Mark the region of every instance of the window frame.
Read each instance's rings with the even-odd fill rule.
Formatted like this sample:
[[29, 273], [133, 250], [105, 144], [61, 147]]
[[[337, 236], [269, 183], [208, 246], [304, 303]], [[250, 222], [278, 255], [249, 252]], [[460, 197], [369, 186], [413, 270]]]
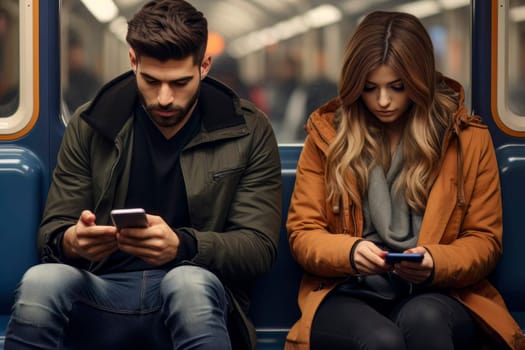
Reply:
[[39, 0], [25, 0], [19, 2], [19, 94], [19, 102], [16, 111], [11, 115], [0, 118], [0, 140], [12, 140], [20, 138], [28, 134], [35, 124], [38, 117], [39, 101], [39, 65], [38, 28], [39, 24], [38, 17]]
[[492, 90], [492, 108], [495, 122], [502, 131], [510, 136], [525, 137], [525, 115], [518, 114], [510, 108], [509, 97], [509, 44], [507, 39], [509, 34], [509, 13], [510, 7], [509, 0], [498, 0], [492, 2], [493, 6], [492, 11], [493, 22], [492, 29], [497, 32], [493, 37], [493, 46], [492, 53], [493, 57]]

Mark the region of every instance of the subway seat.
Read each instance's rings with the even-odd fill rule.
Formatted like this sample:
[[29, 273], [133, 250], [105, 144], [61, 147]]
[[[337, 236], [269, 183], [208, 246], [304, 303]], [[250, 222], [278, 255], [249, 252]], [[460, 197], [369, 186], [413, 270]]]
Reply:
[[[13, 299], [13, 292], [24, 271], [32, 265], [37, 263], [36, 240], [36, 233], [42, 206], [42, 174], [36, 159], [27, 150], [10, 148], [0, 148], [0, 220], [2, 227], [0, 234], [0, 350], [3, 349], [5, 331]], [[300, 268], [293, 260], [289, 251], [285, 226], [286, 217], [295, 180], [295, 171], [301, 146], [280, 146], [282, 167], [283, 185], [283, 216], [277, 261], [271, 270], [257, 281], [252, 301], [251, 316], [256, 326], [258, 339], [257, 350], [282, 350], [288, 330], [299, 316], [299, 312], [296, 301], [301, 272]], [[525, 276], [521, 268], [522, 251], [525, 247], [525, 222], [522, 218], [525, 211], [525, 187], [520, 184], [525, 175], [525, 146], [518, 145], [497, 150], [501, 176], [504, 213], [504, 252], [500, 263], [490, 278], [503, 295], [511, 312], [523, 329], [525, 325]], [[24, 164], [15, 168], [13, 164]], [[105, 326], [102, 319], [99, 326]]]

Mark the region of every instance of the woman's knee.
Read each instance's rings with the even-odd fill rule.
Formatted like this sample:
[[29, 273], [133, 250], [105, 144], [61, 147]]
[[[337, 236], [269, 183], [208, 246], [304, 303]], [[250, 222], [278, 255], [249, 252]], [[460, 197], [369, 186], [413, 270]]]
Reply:
[[366, 347], [366, 349], [385, 350], [391, 349], [396, 350], [404, 349], [406, 348], [404, 336], [403, 332], [397, 327], [394, 326], [390, 327], [384, 327], [380, 329], [374, 329]]
[[356, 330], [349, 329], [344, 333], [335, 332], [333, 333], [325, 331], [319, 332], [312, 328], [311, 343], [311, 348], [315, 350], [334, 349], [332, 350], [346, 349], [351, 349], [358, 350], [362, 349], [373, 350], [401, 350], [406, 348], [404, 336], [401, 330], [393, 324], [385, 324], [372, 327], [362, 331], [356, 332]]
[[396, 319], [399, 325], [403, 330], [409, 346], [413, 348], [419, 348], [424, 347], [428, 349], [470, 349], [477, 348], [477, 327], [468, 310], [457, 301], [447, 295], [438, 293], [429, 293], [417, 296], [407, 302], [403, 306], [398, 312]]
[[397, 321], [399, 325], [403, 328], [426, 330], [427, 329], [435, 329], [434, 326], [440, 326], [448, 323], [450, 317], [447, 308], [443, 308], [443, 303], [432, 295], [421, 295], [412, 299], [402, 306], [398, 314]]

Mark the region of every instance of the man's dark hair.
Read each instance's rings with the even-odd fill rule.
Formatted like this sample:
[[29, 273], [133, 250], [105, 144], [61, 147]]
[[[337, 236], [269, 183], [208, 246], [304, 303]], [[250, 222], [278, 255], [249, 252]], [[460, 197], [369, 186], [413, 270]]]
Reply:
[[140, 11], [128, 22], [128, 30], [126, 40], [135, 52], [138, 60], [143, 56], [151, 57], [163, 61], [170, 59], [182, 59], [192, 56], [195, 64], [201, 64], [206, 50], [208, 34], [207, 21], [203, 14], [186, 1], [180, 0], [153, 0], [144, 5]]

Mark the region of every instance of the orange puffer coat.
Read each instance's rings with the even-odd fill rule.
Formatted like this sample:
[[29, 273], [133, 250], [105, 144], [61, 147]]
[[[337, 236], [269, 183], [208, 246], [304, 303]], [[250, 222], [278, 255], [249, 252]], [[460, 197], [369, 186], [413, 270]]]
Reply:
[[[460, 93], [460, 107], [456, 113], [453, 125], [444, 138], [440, 168], [428, 200], [420, 231], [418, 245], [426, 248], [433, 257], [435, 269], [432, 285], [450, 290], [451, 295], [467, 307], [488, 335], [506, 344], [512, 349], [525, 349], [525, 342], [521, 329], [509, 313], [501, 296], [486, 278], [497, 264], [502, 248], [502, 208], [498, 168], [491, 138], [487, 128], [477, 117], [469, 116], [463, 102], [463, 92], [459, 83], [447, 79], [448, 84]], [[327, 191], [325, 184], [325, 161], [328, 147], [335, 137], [334, 121], [335, 115], [340, 106], [338, 100], [333, 100], [313, 113], [307, 124], [308, 135], [298, 164], [296, 182], [289, 212], [287, 226], [292, 254], [305, 271], [300, 287], [298, 301], [302, 317], [294, 324], [287, 337], [285, 350], [308, 350], [312, 320], [319, 305], [328, 292], [346, 277], [356, 273], [350, 265], [349, 254], [352, 247], [361, 237], [363, 232], [362, 202], [352, 202], [348, 196], [343, 199], [343, 207], [335, 213], [332, 205], [326, 201]]]

